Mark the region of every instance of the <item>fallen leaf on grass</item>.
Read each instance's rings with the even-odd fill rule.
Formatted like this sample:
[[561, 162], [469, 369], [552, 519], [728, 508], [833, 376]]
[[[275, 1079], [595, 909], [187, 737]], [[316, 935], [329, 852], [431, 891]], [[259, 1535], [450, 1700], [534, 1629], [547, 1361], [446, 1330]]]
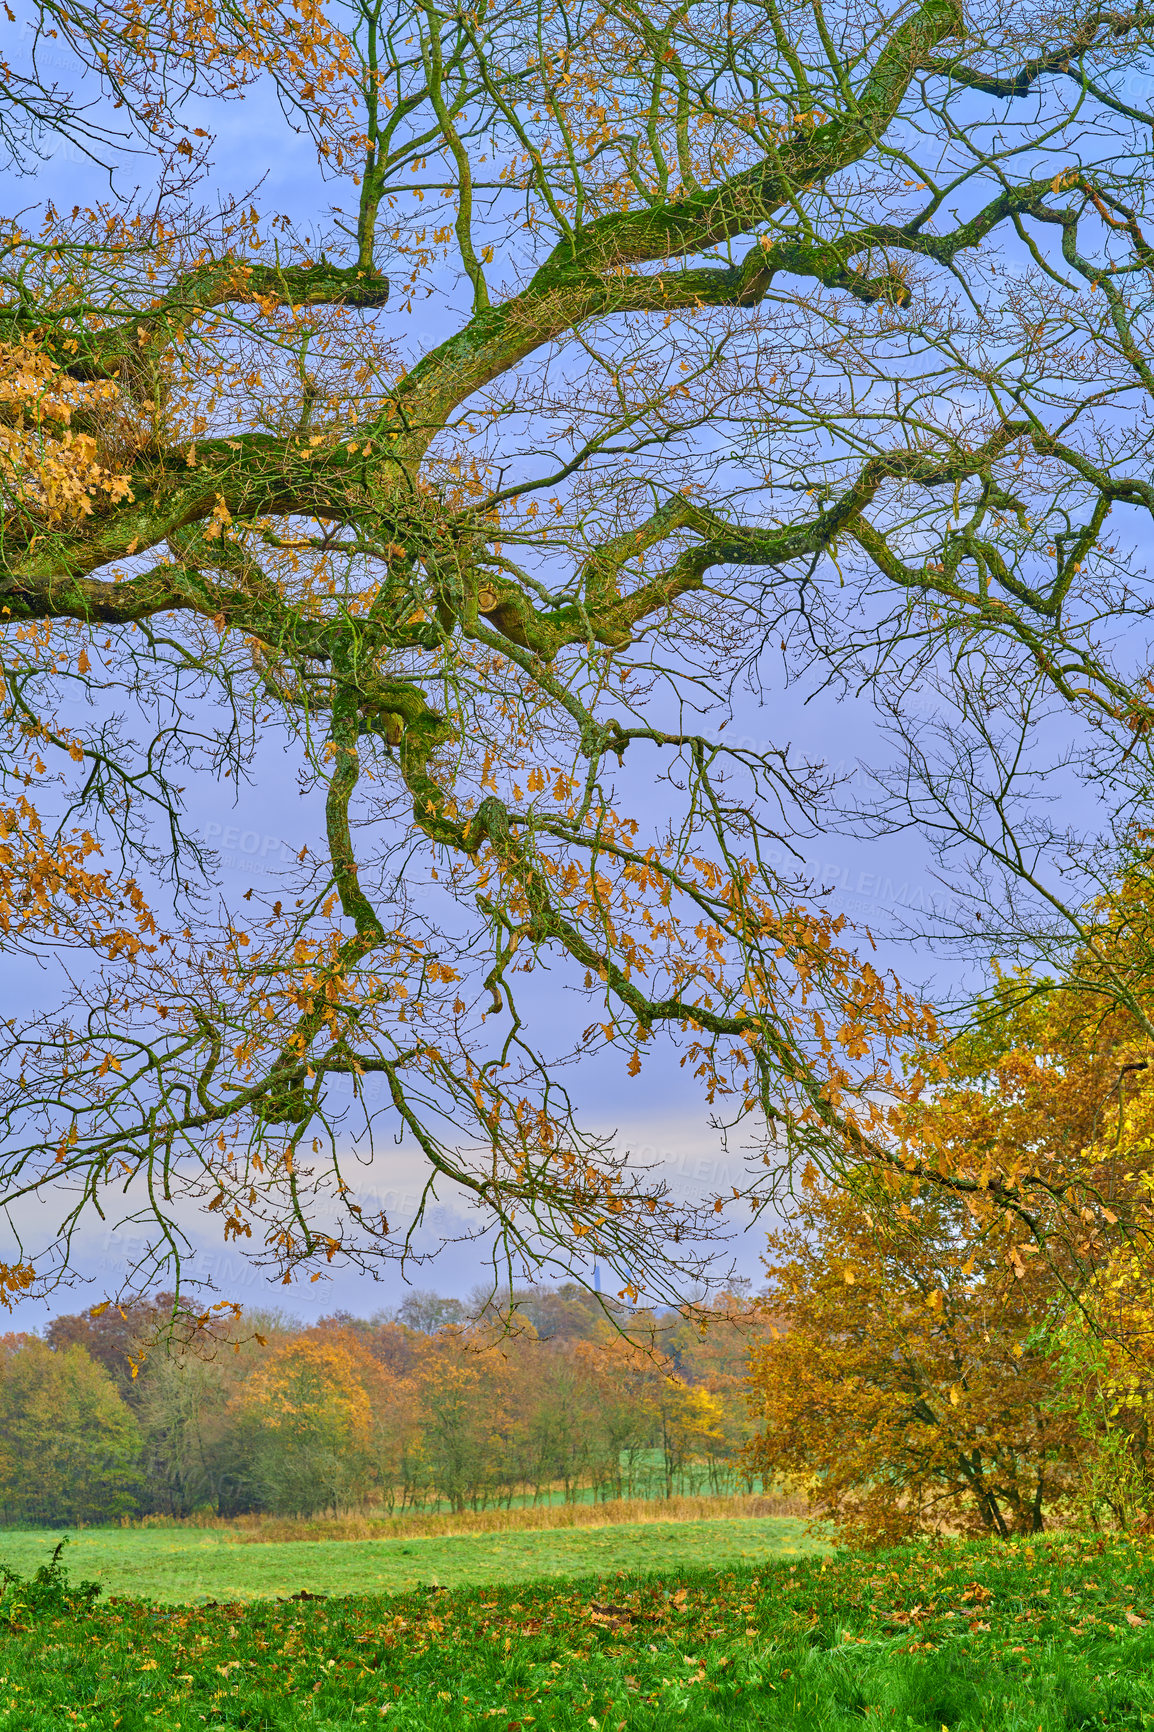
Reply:
[[632, 1626], [632, 1614], [629, 1608], [594, 1603], [590, 1606], [588, 1615], [591, 1622], [598, 1627], [615, 1631], [621, 1628]]

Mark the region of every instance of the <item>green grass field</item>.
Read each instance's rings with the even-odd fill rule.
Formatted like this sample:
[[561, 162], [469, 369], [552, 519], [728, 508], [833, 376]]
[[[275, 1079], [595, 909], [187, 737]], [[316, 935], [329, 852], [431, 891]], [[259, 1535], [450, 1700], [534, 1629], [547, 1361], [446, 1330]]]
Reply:
[[[67, 1553], [71, 1572], [100, 1582], [107, 1594], [137, 1596], [155, 1603], [283, 1597], [300, 1590], [331, 1594], [387, 1593], [433, 1584], [453, 1587], [603, 1573], [758, 1562], [771, 1555], [801, 1553], [815, 1546], [801, 1518], [765, 1518], [618, 1525], [594, 1528], [363, 1540], [239, 1543], [227, 1530], [167, 1529], [85, 1529], [71, 1537]], [[58, 1535], [0, 1529], [0, 1559], [25, 1574], [43, 1559]]]
[[675, 1568], [644, 1577], [625, 1570], [577, 1581], [301, 1601], [162, 1608], [126, 1601], [69, 1612], [9, 1587], [0, 1610], [0, 1727], [29, 1732], [74, 1728], [105, 1732], [328, 1732], [382, 1725], [411, 1732], [653, 1732], [862, 1732], [863, 1727], [946, 1732], [1140, 1732], [1154, 1724], [1154, 1563], [1145, 1543], [1060, 1540], [1033, 1544], [924, 1546], [887, 1554], [781, 1557], [725, 1569]]

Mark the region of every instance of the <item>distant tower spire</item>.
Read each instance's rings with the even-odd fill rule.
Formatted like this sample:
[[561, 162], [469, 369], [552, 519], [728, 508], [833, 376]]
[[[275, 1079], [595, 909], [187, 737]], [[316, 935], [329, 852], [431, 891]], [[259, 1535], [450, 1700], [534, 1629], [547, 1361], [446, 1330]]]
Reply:
[[599, 1264], [594, 1263], [593, 1280], [594, 1292], [601, 1293], [601, 1281]]

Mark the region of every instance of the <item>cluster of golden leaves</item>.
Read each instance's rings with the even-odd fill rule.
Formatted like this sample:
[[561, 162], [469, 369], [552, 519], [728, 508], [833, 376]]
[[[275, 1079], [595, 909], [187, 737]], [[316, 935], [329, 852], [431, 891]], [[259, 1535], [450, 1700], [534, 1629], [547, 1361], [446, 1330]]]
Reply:
[[85, 415], [99, 415], [101, 408], [117, 401], [119, 390], [113, 381], [86, 382], [72, 379], [29, 339], [17, 344], [0, 344], [0, 484], [10, 510], [29, 511], [51, 525], [92, 515], [98, 497], [113, 505], [132, 498], [129, 474], [113, 471], [100, 459], [97, 439], [89, 432], [73, 430], [72, 421]]

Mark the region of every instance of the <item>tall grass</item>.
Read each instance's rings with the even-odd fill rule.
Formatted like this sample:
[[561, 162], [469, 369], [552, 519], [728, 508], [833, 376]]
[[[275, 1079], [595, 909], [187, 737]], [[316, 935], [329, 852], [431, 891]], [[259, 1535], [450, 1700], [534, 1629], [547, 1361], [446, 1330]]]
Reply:
[[241, 1545], [301, 1540], [382, 1540], [391, 1538], [438, 1537], [484, 1533], [603, 1527], [625, 1523], [658, 1523], [805, 1515], [809, 1507], [804, 1492], [783, 1487], [775, 1492], [749, 1495], [614, 1499], [602, 1502], [457, 1512], [325, 1516], [303, 1519], [257, 1514], [226, 1518], [201, 1513], [184, 1519], [149, 1517], [122, 1525], [136, 1527], [197, 1528], [223, 1531]]

